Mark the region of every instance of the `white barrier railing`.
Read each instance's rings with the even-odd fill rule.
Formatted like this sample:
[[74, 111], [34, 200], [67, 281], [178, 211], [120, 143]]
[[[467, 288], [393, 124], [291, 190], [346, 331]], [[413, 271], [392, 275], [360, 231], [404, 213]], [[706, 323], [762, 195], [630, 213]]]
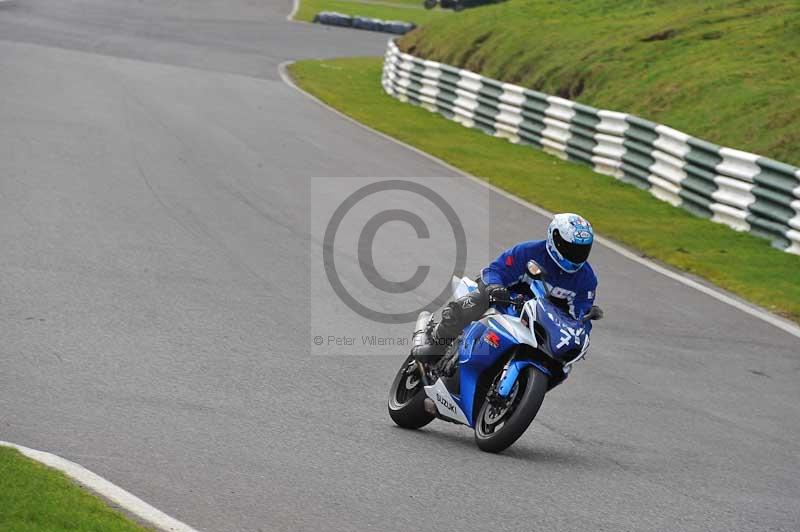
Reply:
[[394, 41], [390, 40], [384, 62], [382, 84], [390, 95], [440, 113], [468, 127], [473, 127], [516, 143], [532, 145], [559, 157], [589, 164], [598, 172], [613, 176], [646, 189], [660, 199], [741, 231], [747, 231], [771, 239], [772, 245], [800, 255], [800, 168], [753, 154], [720, 146], [629, 114], [597, 109], [565, 99], [484, 77], [478, 74], [400, 52]]

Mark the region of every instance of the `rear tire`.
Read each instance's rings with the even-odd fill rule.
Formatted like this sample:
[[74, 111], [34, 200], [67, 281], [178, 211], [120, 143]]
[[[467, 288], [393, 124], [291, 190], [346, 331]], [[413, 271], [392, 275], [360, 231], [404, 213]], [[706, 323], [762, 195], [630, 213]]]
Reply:
[[422, 383], [419, 377], [419, 371], [414, 357], [410, 355], [405, 361], [397, 373], [389, 391], [388, 406], [389, 415], [398, 426], [409, 429], [417, 429], [429, 424], [435, 417], [424, 410], [424, 400], [426, 396]]
[[438, 2], [438, 0], [425, 0], [424, 3], [424, 8], [429, 10], [435, 8]]
[[533, 366], [526, 366], [520, 372], [509, 402], [505, 407], [506, 411], [497, 416], [498, 407], [485, 399], [479, 411], [475, 424], [475, 441], [480, 449], [487, 452], [496, 453], [503, 451], [514, 443], [527, 429], [537, 414], [548, 388], [548, 377], [541, 371]]

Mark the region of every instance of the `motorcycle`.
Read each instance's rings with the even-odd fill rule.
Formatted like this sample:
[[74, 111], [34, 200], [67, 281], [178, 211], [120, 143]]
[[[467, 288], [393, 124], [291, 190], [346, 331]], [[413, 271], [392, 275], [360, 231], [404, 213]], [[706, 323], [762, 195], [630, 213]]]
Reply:
[[[513, 292], [510, 300], [493, 300], [489, 310], [478, 320], [467, 326], [449, 348], [458, 350], [433, 363], [426, 363], [409, 354], [397, 373], [390, 388], [388, 406], [390, 417], [400, 427], [418, 429], [437, 419], [473, 427], [476, 444], [481, 450], [494, 453], [500, 452], [512, 445], [527, 429], [537, 414], [547, 392], [565, 381], [576, 362], [585, 358], [589, 348], [589, 321], [603, 318], [603, 311], [595, 305], [583, 318], [575, 319], [550, 298], [549, 288], [543, 280], [545, 272], [536, 261], [528, 261], [523, 286], [527, 289]], [[423, 311], [417, 318], [412, 345], [417, 346], [430, 342], [430, 332], [433, 325], [431, 312]], [[453, 277], [453, 298], [457, 299], [479, 288], [471, 279]]]

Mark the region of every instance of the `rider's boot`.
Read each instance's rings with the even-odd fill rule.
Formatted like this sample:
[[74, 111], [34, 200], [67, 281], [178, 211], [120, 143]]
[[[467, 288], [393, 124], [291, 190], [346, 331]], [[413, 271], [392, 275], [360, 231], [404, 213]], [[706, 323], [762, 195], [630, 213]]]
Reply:
[[465, 326], [462, 305], [458, 302], [451, 302], [442, 309], [440, 322], [436, 325], [432, 316], [427, 323], [425, 337], [418, 336], [422, 331], [418, 330], [415, 336], [411, 353], [418, 360], [424, 363], [435, 363], [447, 352], [447, 348], [452, 344], [461, 330]]
[[439, 360], [445, 353], [452, 340], [451, 338], [439, 336], [441, 333], [440, 328], [441, 324], [437, 325], [433, 325], [433, 320], [431, 320], [426, 335], [425, 342], [412, 347], [411, 353], [418, 361], [428, 364], [432, 364]]

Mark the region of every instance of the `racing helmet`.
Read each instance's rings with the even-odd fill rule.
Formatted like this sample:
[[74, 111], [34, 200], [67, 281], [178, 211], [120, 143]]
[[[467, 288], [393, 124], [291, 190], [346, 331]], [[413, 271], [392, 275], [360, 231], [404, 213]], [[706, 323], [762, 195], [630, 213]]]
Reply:
[[592, 245], [594, 236], [591, 224], [585, 219], [575, 213], [562, 213], [555, 215], [548, 227], [546, 246], [547, 252], [554, 262], [564, 271], [570, 273], [578, 272], [588, 258]]

